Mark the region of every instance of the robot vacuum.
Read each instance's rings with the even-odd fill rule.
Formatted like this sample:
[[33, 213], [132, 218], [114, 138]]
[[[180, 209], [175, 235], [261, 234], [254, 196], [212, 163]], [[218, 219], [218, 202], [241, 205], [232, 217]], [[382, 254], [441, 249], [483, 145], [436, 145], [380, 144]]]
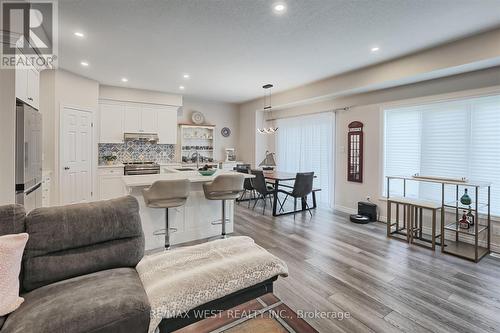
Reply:
[[370, 222], [374, 222], [377, 221], [377, 206], [374, 204], [370, 202], [358, 202], [358, 214], [356, 214], [350, 215], [350, 221], [354, 223], [362, 224], [366, 224]]

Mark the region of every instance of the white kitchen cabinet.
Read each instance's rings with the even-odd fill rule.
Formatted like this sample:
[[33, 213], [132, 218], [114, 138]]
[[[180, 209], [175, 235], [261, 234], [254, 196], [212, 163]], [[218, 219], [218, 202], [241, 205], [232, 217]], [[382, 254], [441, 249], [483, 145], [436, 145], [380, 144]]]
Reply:
[[[29, 105], [38, 110], [39, 108], [39, 85], [40, 83], [38, 70], [32, 66], [20, 66], [15, 69], [15, 93], [17, 98]], [[23, 57], [25, 56], [19, 53], [18, 57]], [[24, 64], [28, 61], [23, 60]]]
[[135, 133], [142, 132], [141, 129], [141, 121], [142, 113], [141, 106], [139, 105], [127, 105], [125, 106], [124, 115], [124, 129], [123, 129], [125, 133]]
[[27, 91], [28, 81], [28, 69], [20, 68], [16, 68], [15, 71], [15, 90], [16, 98], [17, 98], [27, 103], [28, 101]]
[[158, 115], [159, 111], [158, 108], [152, 107], [145, 105], [142, 106], [141, 121], [141, 132], [150, 133], [158, 133]]
[[122, 178], [123, 176], [123, 167], [105, 167], [103, 168], [99, 168], [98, 173], [98, 180], [99, 196], [100, 200], [104, 200], [111, 199], [123, 196], [127, 194]]
[[27, 96], [28, 104], [29, 104], [33, 107], [38, 110], [39, 108], [39, 93], [40, 79], [38, 70], [35, 68], [31, 68], [28, 70], [27, 79]]
[[178, 107], [168, 106], [162, 108], [158, 110], [158, 126], [159, 144], [177, 144], [177, 111]]
[[160, 144], [177, 144], [177, 106], [163, 106], [159, 105], [123, 102], [105, 101], [100, 101], [100, 143], [123, 143], [123, 133], [158, 133]]
[[42, 207], [46, 207], [50, 206], [50, 199], [51, 177], [51, 172], [44, 174], [42, 178]]
[[123, 143], [124, 123], [124, 105], [118, 104], [105, 104], [101, 103], [100, 106], [100, 143]]

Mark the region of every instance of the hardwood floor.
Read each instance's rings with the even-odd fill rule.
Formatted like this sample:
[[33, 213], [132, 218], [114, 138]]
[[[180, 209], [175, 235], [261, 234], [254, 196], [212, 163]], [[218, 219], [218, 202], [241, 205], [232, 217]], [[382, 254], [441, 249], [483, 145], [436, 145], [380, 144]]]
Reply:
[[321, 332], [500, 332], [500, 259], [488, 256], [477, 264], [441, 254], [438, 247], [435, 253], [430, 250], [386, 238], [385, 224], [377, 223], [366, 225], [353, 224], [343, 217], [324, 209], [314, 210], [312, 219], [307, 213], [297, 214], [296, 219], [291, 216], [272, 218], [269, 208], [262, 216], [262, 209], [250, 210], [242, 203], [235, 210], [235, 234], [252, 237], [260, 245], [286, 262], [289, 269], [289, 277], [279, 279], [275, 284], [275, 294], [295, 311], [311, 311], [348, 312], [351, 316], [342, 320], [335, 318], [305, 318], [308, 323]]

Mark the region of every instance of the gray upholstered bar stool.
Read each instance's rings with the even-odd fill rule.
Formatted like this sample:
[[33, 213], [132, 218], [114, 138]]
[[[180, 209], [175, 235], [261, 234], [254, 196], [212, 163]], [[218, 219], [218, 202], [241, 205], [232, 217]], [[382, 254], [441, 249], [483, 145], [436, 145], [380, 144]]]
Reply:
[[203, 187], [206, 199], [211, 200], [222, 200], [222, 218], [221, 222], [222, 226], [222, 238], [226, 238], [226, 213], [225, 202], [228, 200], [236, 200], [244, 189], [243, 186], [244, 180], [245, 178], [243, 174], [239, 173], [232, 174], [223, 174], [216, 177], [212, 182], [203, 184]]
[[143, 196], [147, 207], [154, 208], [163, 208], [166, 210], [165, 229], [156, 230], [153, 234], [156, 235], [165, 235], [165, 248], [167, 251], [170, 247], [170, 231], [176, 231], [176, 229], [169, 226], [168, 209], [184, 205], [189, 195], [190, 183], [188, 179], [181, 179], [179, 180], [162, 180], [156, 181], [147, 189], [143, 189]]

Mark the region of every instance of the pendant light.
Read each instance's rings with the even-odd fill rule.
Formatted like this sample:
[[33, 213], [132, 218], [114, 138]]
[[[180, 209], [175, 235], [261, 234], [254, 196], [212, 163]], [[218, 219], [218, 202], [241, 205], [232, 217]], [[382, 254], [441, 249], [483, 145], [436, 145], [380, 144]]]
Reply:
[[272, 112], [272, 99], [271, 101], [272, 95], [272, 91], [273, 85], [271, 84], [266, 84], [261, 88], [265, 89], [264, 100], [264, 107], [263, 109], [264, 111], [262, 123], [262, 128], [257, 128], [257, 132], [261, 134], [273, 134], [279, 129], [276, 127], [264, 127], [264, 123], [265, 119], [264, 119], [266, 111]]

